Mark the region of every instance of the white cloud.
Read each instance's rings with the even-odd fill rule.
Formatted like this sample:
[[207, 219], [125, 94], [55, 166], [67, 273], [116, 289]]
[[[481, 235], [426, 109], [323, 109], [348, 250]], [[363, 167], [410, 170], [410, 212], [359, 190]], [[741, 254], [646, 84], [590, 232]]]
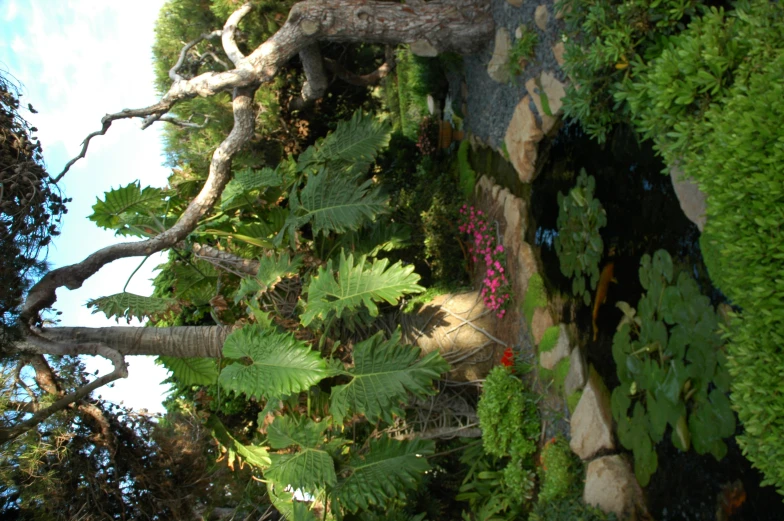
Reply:
[[18, 8], [17, 4], [15, 0], [9, 0], [6, 5], [6, 9], [3, 18], [5, 22], [11, 22], [15, 19], [18, 12]]

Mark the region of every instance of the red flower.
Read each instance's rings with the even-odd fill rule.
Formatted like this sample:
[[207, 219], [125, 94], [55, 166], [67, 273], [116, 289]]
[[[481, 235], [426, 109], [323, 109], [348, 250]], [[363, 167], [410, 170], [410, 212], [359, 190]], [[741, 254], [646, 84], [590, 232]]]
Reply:
[[507, 347], [503, 354], [503, 356], [501, 360], [501, 364], [507, 367], [510, 367], [514, 365], [514, 355], [511, 347]]

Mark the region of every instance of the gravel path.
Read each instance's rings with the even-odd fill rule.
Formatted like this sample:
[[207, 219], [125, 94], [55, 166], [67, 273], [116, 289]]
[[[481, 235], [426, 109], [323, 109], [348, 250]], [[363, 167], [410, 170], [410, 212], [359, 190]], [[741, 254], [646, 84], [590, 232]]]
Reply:
[[[466, 120], [466, 129], [496, 148], [500, 149], [515, 107], [526, 94], [525, 81], [538, 75], [544, 70], [553, 71], [559, 80], [564, 81], [565, 75], [556, 62], [551, 49], [559, 41], [563, 26], [562, 22], [555, 19], [552, 0], [541, 0], [547, 7], [549, 15], [547, 31], [541, 31], [534, 23], [534, 13], [540, 3], [534, 0], [526, 0], [521, 7], [512, 6], [505, 0], [491, 0], [493, 16], [496, 23], [496, 30], [502, 27], [507, 29], [512, 38], [518, 26], [522, 24], [537, 32], [538, 42], [535, 56], [520, 76], [511, 80], [509, 84], [501, 84], [491, 79], [487, 72], [487, 67], [493, 52], [494, 40], [489, 41], [481, 53], [464, 58], [465, 78], [468, 88], [468, 114]], [[454, 93], [452, 98], [459, 99]]]

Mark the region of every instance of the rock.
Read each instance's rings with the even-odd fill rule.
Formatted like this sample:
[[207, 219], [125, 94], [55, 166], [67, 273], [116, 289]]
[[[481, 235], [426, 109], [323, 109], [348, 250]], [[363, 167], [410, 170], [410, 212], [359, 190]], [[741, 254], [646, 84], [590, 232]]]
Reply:
[[586, 382], [586, 368], [585, 361], [580, 348], [576, 347], [570, 352], [570, 368], [568, 372], [564, 383], [565, 395], [568, 397], [575, 392], [582, 389]]
[[565, 15], [571, 13], [572, 8], [571, 5], [568, 5], [561, 9], [556, 10], [555, 15], [556, 20], [560, 20], [564, 18]]
[[554, 325], [552, 317], [548, 309], [546, 308], [537, 308], [533, 314], [531, 330], [535, 344], [539, 345], [546, 330]]
[[564, 42], [559, 42], [552, 47], [552, 51], [555, 59], [559, 66], [563, 66], [564, 62], [565, 45]]
[[558, 362], [569, 356], [571, 347], [568, 332], [564, 324], [559, 324], [559, 335], [555, 345], [550, 351], [540, 352], [539, 357], [541, 366], [552, 371]]
[[542, 5], [537, 6], [534, 17], [535, 23], [540, 30], [545, 31], [548, 23], [549, 15], [546, 5], [542, 4]]
[[518, 260], [520, 267], [521, 273], [524, 274], [524, 279], [526, 282], [526, 289], [528, 280], [534, 273], [538, 272], [538, 269], [534, 252], [530, 244], [522, 242], [518, 256]]
[[678, 165], [674, 165], [670, 170], [670, 174], [674, 190], [684, 213], [698, 228], [702, 232], [706, 222], [706, 195], [700, 190], [699, 186], [690, 180], [685, 178], [683, 172]]
[[524, 0], [507, 0], [507, 2], [511, 5], [515, 7], [521, 7], [522, 4]]
[[409, 47], [412, 53], [412, 54], [423, 57], [434, 57], [439, 54], [437, 49], [429, 42], [426, 40], [422, 39], [411, 43]]
[[527, 226], [527, 217], [525, 204], [521, 199], [511, 194], [504, 200], [503, 207], [504, 218], [506, 222], [506, 227], [504, 233], [503, 243], [508, 245], [524, 239]]
[[462, 83], [461, 81], [461, 96], [465, 101], [468, 97], [468, 88], [467, 84], [464, 80]]
[[532, 98], [542, 122], [541, 129], [544, 134], [548, 134], [554, 127], [557, 122], [557, 118], [547, 115], [544, 111], [541, 104], [540, 90], [536, 84], [536, 78], [530, 78], [525, 84], [526, 89]]
[[612, 430], [612, 421], [610, 395], [601, 378], [595, 370], [591, 367], [588, 381], [583, 390], [581, 398], [570, 420], [571, 436], [570, 447], [582, 460], [589, 460], [602, 450], [615, 450], [615, 445]]
[[[488, 313], [482, 316], [487, 310], [479, 292], [475, 291], [469, 293], [440, 295], [422, 307], [405, 330], [405, 341], [419, 346], [425, 354], [437, 349], [448, 361], [460, 359], [460, 363], [454, 363], [448, 378], [463, 381], [467, 381], [484, 378], [496, 359], [492, 355], [497, 345], [479, 329], [495, 336], [498, 322], [494, 313]], [[483, 349], [475, 349], [486, 344]]]
[[509, 53], [511, 45], [511, 40], [508, 30], [504, 28], [499, 28], [496, 33], [494, 50], [487, 69], [488, 75], [497, 82], [504, 84], [509, 83], [509, 74], [507, 65], [509, 60]]
[[[530, 79], [526, 84], [526, 88], [533, 99], [536, 108], [542, 120], [542, 133], [549, 134], [556, 124], [562, 112], [563, 103], [562, 100], [565, 95], [565, 86], [550, 72], [544, 71], [538, 79], [538, 86], [536, 79]], [[547, 98], [550, 115], [545, 112], [542, 103], [542, 94]]]
[[532, 182], [534, 177], [538, 142], [545, 136], [537, 124], [536, 119], [529, 106], [531, 99], [527, 94], [518, 104], [506, 132], [505, 143], [509, 154], [509, 158], [516, 170], [521, 181], [525, 183]]
[[638, 512], [646, 512], [642, 492], [629, 463], [623, 456], [617, 455], [600, 457], [591, 462], [587, 469], [583, 497], [585, 503], [599, 508], [606, 513], [614, 513], [619, 519], [628, 520], [638, 519]]
[[491, 189], [491, 199], [496, 200], [501, 189], [500, 185], [494, 184], [493, 185]]

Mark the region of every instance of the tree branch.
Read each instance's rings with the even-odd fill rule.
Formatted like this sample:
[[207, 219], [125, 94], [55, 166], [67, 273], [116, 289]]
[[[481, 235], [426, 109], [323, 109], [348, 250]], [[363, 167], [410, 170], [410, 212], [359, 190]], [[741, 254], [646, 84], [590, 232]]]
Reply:
[[235, 37], [238, 24], [251, 9], [251, 2], [246, 2], [229, 17], [226, 22], [222, 31], [221, 41], [224, 51], [231, 61], [237, 66], [245, 57], [239, 49], [237, 45]]
[[25, 323], [34, 324], [37, 320], [38, 312], [53, 305], [56, 300], [56, 289], [64, 286], [70, 289], [79, 288], [84, 281], [108, 263], [121, 258], [137, 256], [146, 256], [170, 247], [182, 240], [193, 230], [202, 216], [212, 208], [230, 177], [232, 158], [253, 135], [255, 116], [253, 108], [253, 88], [237, 89], [233, 102], [234, 116], [234, 126], [231, 132], [215, 151], [211, 162], [209, 175], [201, 191], [188, 206], [176, 223], [169, 229], [146, 241], [129, 242], [106, 247], [90, 255], [80, 263], [56, 269], [48, 273], [30, 289], [22, 311], [21, 318]]
[[318, 44], [314, 43], [302, 49], [299, 54], [300, 59], [302, 63], [306, 79], [302, 87], [300, 96], [291, 100], [290, 107], [291, 110], [301, 110], [310, 105], [316, 100], [321, 98], [324, 94], [328, 86], [328, 82], [324, 68], [324, 62]]
[[183, 128], [192, 128], [196, 129], [205, 128], [211, 118], [208, 116], [204, 116], [204, 121], [200, 124], [195, 123], [191, 122], [190, 118], [187, 120], [182, 120], [173, 116], [168, 115], [164, 115], [157, 119], [158, 121], [167, 122]]
[[100, 346], [101, 355], [111, 360], [115, 369], [110, 373], [101, 377], [58, 400], [50, 406], [36, 412], [28, 419], [23, 421], [8, 429], [0, 429], [0, 444], [14, 439], [46, 420], [51, 415], [88, 396], [92, 391], [117, 379], [127, 377], [127, 366], [123, 357], [120, 353], [105, 346]]
[[243, 258], [227, 252], [222, 251], [207, 245], [203, 245], [195, 242], [192, 246], [192, 251], [196, 257], [218, 264], [226, 264], [230, 265], [232, 269], [246, 274], [254, 276], [258, 273], [259, 267], [259, 261], [252, 259]]
[[174, 82], [180, 81], [184, 79], [178, 72], [178, 71], [182, 66], [185, 60], [186, 55], [192, 48], [203, 40], [210, 39], [221, 36], [222, 32], [221, 30], [215, 30], [209, 33], [205, 33], [185, 45], [181, 51], [178, 59], [174, 66], [169, 71], [169, 77]]

